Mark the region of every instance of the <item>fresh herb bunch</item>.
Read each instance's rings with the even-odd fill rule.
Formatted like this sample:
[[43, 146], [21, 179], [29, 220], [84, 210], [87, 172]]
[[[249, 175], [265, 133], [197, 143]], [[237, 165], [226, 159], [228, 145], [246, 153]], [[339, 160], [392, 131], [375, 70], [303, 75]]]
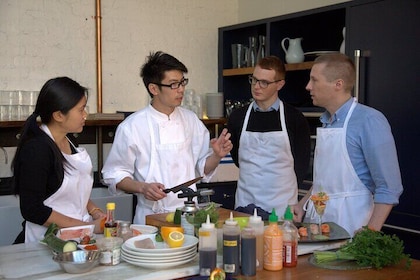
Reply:
[[376, 231], [372, 230], [367, 227], [363, 227], [363, 230], [355, 234], [353, 240], [349, 241], [336, 252], [320, 251], [314, 252], [315, 261], [318, 263], [322, 263], [337, 260], [353, 260], [362, 266], [371, 266], [377, 269], [380, 269], [386, 266], [398, 264], [403, 260], [405, 260], [407, 270], [411, 265], [410, 255], [403, 253], [404, 249], [403, 242], [395, 235], [387, 235], [380, 231]]
[[199, 209], [195, 214], [193, 223], [197, 229], [198, 228], [202, 225], [201, 224], [206, 222], [207, 216], [209, 214], [211, 223], [217, 223], [219, 216], [218, 209], [217, 211], [217, 206], [214, 202], [210, 202], [206, 207]]

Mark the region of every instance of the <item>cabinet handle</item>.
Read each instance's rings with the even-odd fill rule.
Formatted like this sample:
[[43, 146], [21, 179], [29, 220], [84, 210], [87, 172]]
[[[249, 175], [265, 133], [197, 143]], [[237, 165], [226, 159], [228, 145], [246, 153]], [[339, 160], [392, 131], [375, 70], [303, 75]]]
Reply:
[[365, 82], [365, 81], [360, 79], [361, 70], [360, 61], [361, 63], [361, 58], [368, 58], [372, 55], [370, 50], [364, 50], [356, 49], [354, 52], [354, 62], [356, 75], [355, 80], [354, 92], [354, 96], [358, 101], [360, 104], [360, 86], [361, 82]]
[[225, 198], [229, 198], [232, 196], [228, 194], [226, 194], [224, 192], [223, 197], [223, 198], [227, 199]]
[[361, 50], [357, 50], [357, 48], [354, 52], [354, 56], [355, 72], [356, 73], [354, 91], [354, 96], [358, 102], [359, 99], [360, 81], [360, 62]]

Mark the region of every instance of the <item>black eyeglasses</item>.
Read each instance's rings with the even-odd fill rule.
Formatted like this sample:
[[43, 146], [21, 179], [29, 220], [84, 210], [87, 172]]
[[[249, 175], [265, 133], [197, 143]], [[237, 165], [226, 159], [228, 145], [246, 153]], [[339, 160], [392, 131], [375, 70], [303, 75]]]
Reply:
[[188, 84], [189, 79], [188, 78], [184, 78], [179, 82], [175, 82], [168, 85], [167, 84], [153, 83], [159, 86], [169, 87], [169, 88], [173, 89], [177, 89], [181, 86], [185, 86], [184, 87]]
[[249, 76], [249, 83], [254, 86], [258, 83], [259, 83], [259, 86], [264, 89], [268, 87], [270, 84], [275, 83], [282, 80], [283, 79], [281, 79], [274, 81], [270, 82], [265, 80], [259, 80], [257, 79], [253, 76]]

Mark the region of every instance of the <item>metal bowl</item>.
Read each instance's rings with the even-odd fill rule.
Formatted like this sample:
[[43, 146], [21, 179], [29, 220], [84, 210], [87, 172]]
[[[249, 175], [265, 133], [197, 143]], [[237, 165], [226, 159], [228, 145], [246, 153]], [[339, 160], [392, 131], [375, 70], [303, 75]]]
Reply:
[[89, 271], [93, 269], [99, 263], [100, 251], [91, 251], [77, 250], [77, 251], [55, 254], [52, 259], [59, 264], [62, 269], [68, 273], [76, 274], [77, 273], [84, 273]]

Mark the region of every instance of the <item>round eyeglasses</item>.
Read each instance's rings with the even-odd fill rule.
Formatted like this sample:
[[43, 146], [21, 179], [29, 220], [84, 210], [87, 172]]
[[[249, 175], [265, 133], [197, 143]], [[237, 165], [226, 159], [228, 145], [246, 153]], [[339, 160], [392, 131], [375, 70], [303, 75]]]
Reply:
[[177, 89], [181, 86], [185, 86], [184, 87], [188, 84], [189, 80], [188, 78], [183, 78], [180, 82], [176, 82], [169, 84], [167, 84], [153, 83], [159, 86], [168, 87], [172, 89]]
[[277, 82], [283, 80], [281, 79], [274, 81], [270, 82], [265, 80], [259, 80], [253, 76], [249, 76], [249, 83], [254, 86], [258, 83], [259, 83], [259, 86], [264, 89], [268, 87], [269, 85]]

